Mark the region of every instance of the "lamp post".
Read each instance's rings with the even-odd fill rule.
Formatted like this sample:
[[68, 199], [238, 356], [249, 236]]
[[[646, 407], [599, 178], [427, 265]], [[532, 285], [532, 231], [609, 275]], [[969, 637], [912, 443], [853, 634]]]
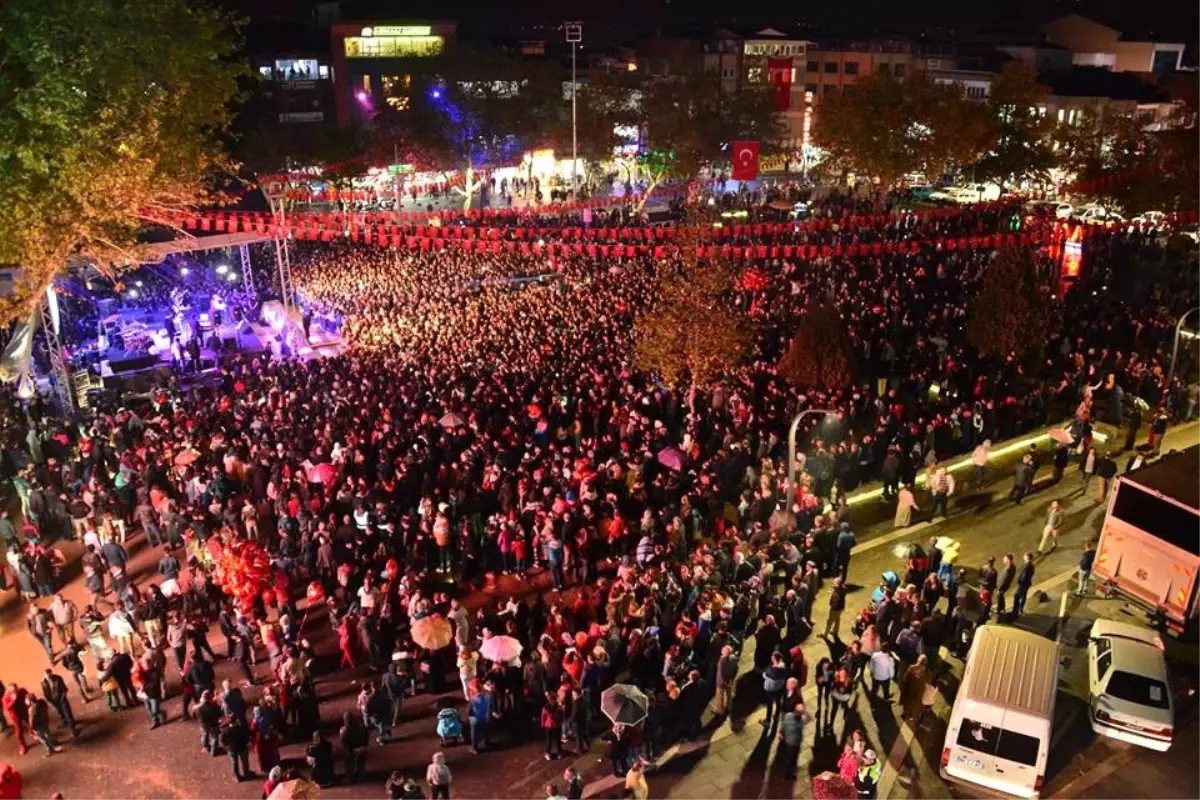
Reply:
[[834, 411], [827, 409], [809, 409], [799, 413], [793, 420], [788, 434], [788, 460], [787, 501], [786, 510], [790, 511], [793, 504], [796, 480], [795, 468], [796, 446], [797, 434], [800, 424], [805, 417], [812, 414], [834, 415]]
[[1181, 316], [1176, 325], [1169, 371], [1168, 375], [1167, 390], [1170, 391], [1170, 387], [1174, 377], [1180, 337], [1183, 329], [1184, 322], [1192, 313], [1200, 311], [1200, 307], [1195, 307], [1187, 311]]
[[571, 84], [572, 138], [572, 202], [577, 201], [578, 197], [577, 168], [577, 118], [576, 113], [577, 101], [576, 59], [577, 47], [582, 38], [582, 28], [580, 23], [576, 22], [564, 23], [566, 40], [571, 46], [572, 63]]

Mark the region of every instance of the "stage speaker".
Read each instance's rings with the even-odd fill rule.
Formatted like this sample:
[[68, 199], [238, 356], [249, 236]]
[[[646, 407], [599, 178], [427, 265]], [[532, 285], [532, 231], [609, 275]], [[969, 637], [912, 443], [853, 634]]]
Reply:
[[155, 366], [160, 363], [159, 356], [148, 353], [125, 352], [119, 356], [110, 357], [109, 366], [114, 374], [139, 370]]

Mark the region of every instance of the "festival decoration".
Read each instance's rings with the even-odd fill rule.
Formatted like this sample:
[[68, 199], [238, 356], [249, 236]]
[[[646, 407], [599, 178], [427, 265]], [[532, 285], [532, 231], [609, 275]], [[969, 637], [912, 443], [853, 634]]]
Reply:
[[215, 565], [213, 580], [228, 595], [233, 597], [239, 609], [244, 613], [251, 613], [256, 596], [262, 593], [265, 599], [273, 596], [269, 557], [262, 547], [253, 542], [239, 540], [230, 543], [221, 554]]
[[390, 582], [394, 581], [399, 574], [399, 567], [397, 559], [393, 558], [389, 558], [385, 565], [383, 573], [386, 580]]

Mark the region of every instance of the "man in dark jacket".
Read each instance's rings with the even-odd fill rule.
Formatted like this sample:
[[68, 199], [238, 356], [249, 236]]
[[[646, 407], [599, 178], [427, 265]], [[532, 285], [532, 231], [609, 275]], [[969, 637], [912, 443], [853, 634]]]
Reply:
[[1027, 552], [1024, 556], [1024, 561], [1017, 577], [1016, 590], [1014, 594], [1013, 617], [1020, 617], [1023, 613], [1028, 593], [1033, 583], [1034, 574], [1033, 553]]
[[214, 689], [215, 676], [212, 665], [203, 658], [202, 654], [196, 652], [193, 657], [192, 663], [187, 672], [187, 679], [194, 689], [195, 696], [199, 697], [205, 690], [210, 692]]
[[108, 665], [109, 672], [118, 685], [121, 694], [127, 707], [133, 707], [137, 705], [134, 686], [132, 681], [133, 661], [131, 656], [122, 652], [117, 652], [111, 658]]
[[848, 570], [854, 546], [857, 544], [857, 540], [848, 523], [842, 521], [836, 541], [836, 569], [840, 574], [843, 583], [847, 580]]
[[739, 665], [737, 657], [733, 653], [732, 646], [727, 645], [722, 648], [720, 657], [717, 662], [715, 677], [716, 692], [714, 713], [719, 716], [723, 716], [727, 711]]
[[1015, 504], [1021, 504], [1024, 497], [1028, 492], [1032, 481], [1033, 469], [1032, 457], [1026, 453], [1014, 469], [1014, 482], [1009, 497]]
[[1012, 588], [1016, 575], [1016, 569], [1013, 554], [1006, 554], [1003, 559], [1003, 565], [999, 574], [999, 578], [995, 595], [995, 603], [998, 618], [1005, 613], [1006, 603], [1006, 593]]
[[47, 668], [41, 683], [42, 692], [48, 704], [55, 708], [63, 724], [71, 730], [73, 736], [78, 736], [78, 727], [69, 701], [67, 684], [64, 679], [51, 668]]
[[829, 601], [829, 615], [824, 633], [824, 637], [828, 640], [832, 637], [840, 642], [840, 619], [845, 607], [845, 595], [844, 578], [839, 576], [832, 580]]
[[221, 727], [220, 744], [224, 747], [229, 758], [233, 775], [236, 781], [241, 782], [250, 778], [253, 774], [250, 769], [249, 760], [250, 732], [243, 719], [235, 716], [226, 717], [225, 724]]
[[218, 744], [220, 736], [221, 707], [214, 702], [211, 690], [207, 690], [199, 695], [199, 702], [193, 711], [201, 727], [201, 745], [203, 750], [214, 756], [218, 754]]

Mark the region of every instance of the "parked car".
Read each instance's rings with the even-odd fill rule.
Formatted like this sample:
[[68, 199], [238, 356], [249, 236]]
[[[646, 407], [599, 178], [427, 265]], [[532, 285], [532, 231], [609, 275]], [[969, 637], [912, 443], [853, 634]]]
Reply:
[[1025, 204], [1025, 209], [1028, 213], [1035, 214], [1044, 214], [1048, 215], [1053, 214], [1054, 218], [1059, 219], [1069, 219], [1075, 210], [1072, 204], [1062, 201], [1040, 200], [1042, 201], [1033, 201]]
[[1093, 730], [1098, 734], [1158, 751], [1170, 749], [1174, 733], [1174, 710], [1162, 640], [1155, 631], [1112, 620], [1099, 620], [1094, 623], [1088, 640], [1089, 714]]
[[1077, 210], [1076, 216], [1083, 222], [1089, 224], [1096, 224], [1121, 223], [1125, 222], [1125, 218], [1120, 214], [1112, 210], [1096, 204], [1090, 204]]
[[920, 184], [909, 187], [908, 191], [911, 198], [915, 200], [927, 200], [931, 199], [931, 195], [937, 191], [934, 186], [927, 184]]
[[1168, 221], [1169, 217], [1165, 212], [1155, 210], [1153, 211], [1147, 211], [1132, 218], [1130, 221], [1133, 224], [1145, 227], [1149, 226], [1160, 227]]

